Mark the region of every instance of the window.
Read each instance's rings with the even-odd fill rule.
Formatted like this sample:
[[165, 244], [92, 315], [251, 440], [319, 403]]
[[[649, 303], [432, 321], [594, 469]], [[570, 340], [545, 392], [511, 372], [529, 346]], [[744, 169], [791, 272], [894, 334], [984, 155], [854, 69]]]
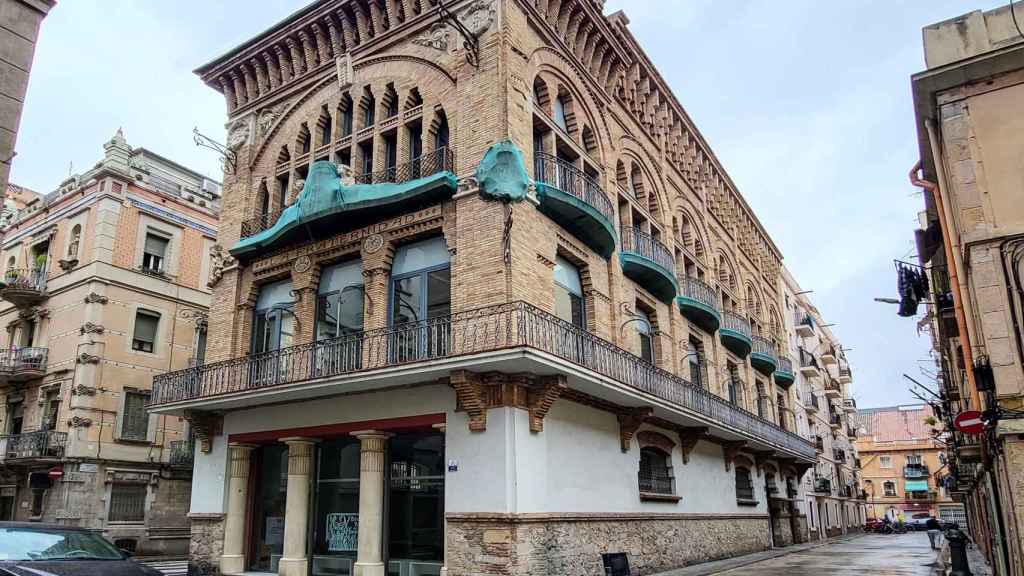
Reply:
[[736, 466], [735, 471], [736, 497], [738, 501], [749, 503], [754, 502], [754, 487], [752, 481], [750, 470], [742, 466]]
[[922, 456], [914, 454], [915, 455], [908, 455], [906, 458], [906, 466], [922, 466]]
[[653, 340], [653, 327], [648, 314], [643, 310], [638, 308], [638, 313], [639, 319], [637, 323], [637, 329], [639, 340], [641, 358], [647, 362], [652, 364], [654, 363]]
[[879, 464], [880, 468], [892, 468], [892, 460], [891, 456], [887, 455], [879, 456]]
[[742, 401], [742, 389], [737, 366], [731, 362], [727, 362], [727, 370], [728, 376], [727, 389], [729, 402], [735, 405], [740, 405]]
[[706, 363], [703, 352], [703, 343], [698, 339], [691, 337], [688, 343], [688, 358], [691, 383], [702, 388], [707, 388]]
[[150, 353], [154, 353], [155, 340], [160, 317], [159, 314], [142, 310], [138, 310], [136, 313], [132, 344], [132, 349], [138, 351]]
[[200, 366], [204, 364], [207, 341], [208, 325], [205, 320], [196, 324], [194, 347], [193, 365]]
[[144, 441], [148, 439], [149, 418], [146, 408], [150, 395], [148, 391], [139, 391], [125, 390], [124, 395], [124, 404], [122, 417], [120, 438], [123, 440]]
[[555, 315], [565, 321], [579, 328], [585, 328], [584, 304], [581, 278], [579, 269], [567, 260], [559, 256], [555, 261], [554, 276], [555, 288], [554, 309]]
[[160, 273], [164, 272], [166, 255], [170, 239], [149, 233], [147, 233], [145, 238], [142, 267], [146, 271]]
[[108, 517], [108, 522], [141, 523], [145, 521], [145, 505], [147, 494], [147, 486], [143, 484], [131, 484], [115, 483], [110, 485], [110, 497]]
[[766, 482], [766, 490], [769, 495], [774, 495], [778, 494], [778, 486], [777, 486], [775, 474], [771, 472], [766, 472], [765, 476]]
[[45, 398], [43, 407], [45, 411], [43, 417], [42, 430], [52, 431], [56, 429], [57, 422], [61, 403], [60, 389], [46, 391]]
[[566, 110], [564, 99], [560, 96], [555, 99], [554, 106], [554, 122], [561, 128], [567, 131]]
[[652, 447], [645, 447], [640, 450], [639, 485], [640, 493], [665, 494], [674, 494], [674, 480], [671, 473], [670, 456], [662, 450]]
[[333, 339], [342, 336], [355, 334], [363, 330], [363, 317], [364, 293], [361, 261], [356, 260], [324, 268], [321, 272], [318, 297], [316, 335], [317, 340]]
[[78, 255], [81, 235], [81, 225], [76, 224], [72, 229], [69, 238], [67, 254], [68, 259], [77, 259]]
[[365, 102], [363, 109], [363, 128], [371, 126], [375, 123], [375, 100], [370, 94]]
[[285, 347], [291, 346], [294, 333], [294, 316], [292, 312], [291, 280], [281, 281], [261, 286], [254, 312], [252, 339], [252, 353], [257, 354], [278, 350]]
[[400, 247], [396, 252], [392, 268], [391, 325], [402, 329], [395, 331], [393, 351], [398, 361], [416, 358], [439, 356], [446, 354], [450, 335], [447, 319], [451, 312], [451, 285], [450, 254], [442, 236]]
[[755, 383], [757, 395], [756, 404], [757, 415], [762, 418], [765, 418], [768, 411], [767, 408], [767, 397], [764, 384], [759, 381]]
[[448, 147], [450, 139], [448, 121], [443, 110], [438, 113], [436, 130], [434, 132], [434, 149], [439, 150]]
[[894, 481], [887, 481], [883, 483], [884, 495], [888, 497], [896, 497], [896, 489]]

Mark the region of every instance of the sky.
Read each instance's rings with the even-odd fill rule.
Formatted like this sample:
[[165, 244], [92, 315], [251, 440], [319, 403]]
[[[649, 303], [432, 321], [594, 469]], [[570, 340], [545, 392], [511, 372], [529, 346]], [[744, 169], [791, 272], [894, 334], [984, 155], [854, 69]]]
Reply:
[[[896, 296], [893, 260], [914, 258], [913, 230], [924, 200], [906, 177], [918, 158], [909, 76], [923, 69], [921, 27], [978, 9], [986, 10], [1005, 4], [1005, 0], [856, 0], [836, 3], [817, 0], [607, 0], [606, 13], [624, 9], [632, 31], [710, 145], [782, 253], [786, 264], [841, 339], [854, 372], [853, 394], [861, 408], [914, 402], [902, 373], [927, 382], [928, 338], [917, 336], [915, 319], [896, 317], [895, 306], [874, 302], [872, 298]], [[219, 180], [218, 156], [192, 142], [193, 127], [223, 143], [226, 114], [223, 96], [202, 84], [192, 71], [306, 4], [306, 0], [175, 0], [64, 0], [43, 20], [12, 169], [12, 182], [43, 192], [51, 191], [72, 172], [84, 172], [102, 157], [102, 144], [121, 127], [130, 145], [145, 147]]]

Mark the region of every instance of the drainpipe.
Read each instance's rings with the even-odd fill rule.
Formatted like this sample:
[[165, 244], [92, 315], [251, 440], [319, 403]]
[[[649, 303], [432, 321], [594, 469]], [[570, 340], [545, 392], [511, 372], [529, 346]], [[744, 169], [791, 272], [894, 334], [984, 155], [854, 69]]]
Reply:
[[[946, 194], [934, 183], [916, 176], [922, 167], [919, 160], [909, 172], [909, 178], [912, 184], [923, 189], [932, 195], [937, 209], [941, 225], [945, 230], [943, 234], [943, 245], [947, 263], [948, 275], [954, 298], [954, 311], [959, 331], [964, 344], [963, 349], [965, 369], [969, 385], [968, 390], [971, 397], [972, 406], [977, 409], [982, 409], [980, 397], [976, 387], [973, 371], [973, 351], [963, 306], [963, 297], [959, 280], [958, 270], [962, 263], [952, 245], [951, 235], [953, 232], [952, 221], [948, 219], [945, 209]], [[929, 137], [932, 141], [933, 155], [938, 170], [940, 158], [936, 154], [933, 126], [929, 123]]]

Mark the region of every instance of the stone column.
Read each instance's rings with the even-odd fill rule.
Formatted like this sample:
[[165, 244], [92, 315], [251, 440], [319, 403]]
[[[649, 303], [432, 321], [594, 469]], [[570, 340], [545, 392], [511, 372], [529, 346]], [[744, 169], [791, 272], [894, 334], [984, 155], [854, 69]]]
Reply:
[[288, 446], [288, 466], [283, 555], [279, 562], [279, 576], [307, 576], [309, 560], [307, 553], [307, 543], [309, 512], [309, 503], [312, 467], [312, 459], [315, 441], [307, 438], [292, 437], [280, 439]]
[[384, 576], [386, 572], [382, 557], [382, 543], [384, 480], [385, 452], [389, 434], [382, 432], [370, 430], [351, 433], [361, 441], [359, 516], [357, 558], [354, 568], [354, 576]]
[[250, 456], [253, 446], [241, 444], [230, 444], [229, 449], [228, 476], [229, 475], [227, 512], [225, 520], [223, 552], [221, 558], [221, 574], [234, 574], [243, 572], [245, 568], [244, 540], [245, 536], [246, 510], [248, 502], [248, 479], [250, 464]]

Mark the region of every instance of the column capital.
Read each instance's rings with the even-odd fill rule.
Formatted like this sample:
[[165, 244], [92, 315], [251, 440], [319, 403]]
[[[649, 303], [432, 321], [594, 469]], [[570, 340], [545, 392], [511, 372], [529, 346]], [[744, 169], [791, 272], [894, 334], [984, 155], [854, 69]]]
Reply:
[[315, 444], [320, 442], [319, 439], [303, 437], [285, 437], [279, 439], [279, 442], [283, 443], [290, 446], [293, 445], [310, 445]]
[[244, 443], [236, 442], [229, 442], [228, 445], [229, 449], [243, 451], [250, 451], [256, 448], [257, 446], [253, 444]]
[[361, 440], [385, 440], [394, 436], [394, 434], [382, 431], [372, 430], [363, 430], [359, 431], [354, 431], [349, 434]]

